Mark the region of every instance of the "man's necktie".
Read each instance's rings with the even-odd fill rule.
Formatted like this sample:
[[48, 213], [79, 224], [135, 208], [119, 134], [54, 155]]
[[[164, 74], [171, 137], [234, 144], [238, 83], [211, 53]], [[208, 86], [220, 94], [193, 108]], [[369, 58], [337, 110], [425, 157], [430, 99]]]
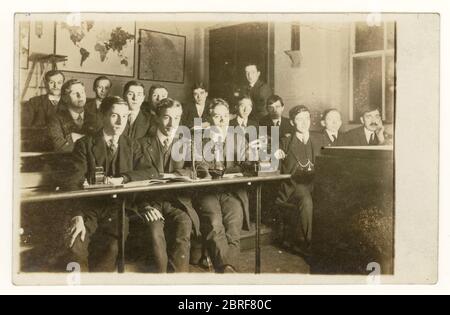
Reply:
[[280, 127], [280, 121], [277, 121], [275, 125], [276, 127]]
[[332, 142], [333, 143], [334, 143], [338, 140], [337, 139], [336, 135], [332, 135], [332, 139], [333, 137]]
[[81, 114], [79, 114], [79, 115], [75, 122], [78, 127], [82, 127], [84, 122], [84, 120]]
[[377, 141], [375, 133], [372, 133], [370, 138], [369, 145], [377, 145]]
[[112, 156], [113, 154], [113, 157], [116, 153], [118, 148], [116, 144], [112, 138], [109, 143], [109, 149]]
[[165, 154], [169, 149], [169, 143], [170, 145], [169, 140], [169, 138], [166, 138], [163, 143], [163, 149]]

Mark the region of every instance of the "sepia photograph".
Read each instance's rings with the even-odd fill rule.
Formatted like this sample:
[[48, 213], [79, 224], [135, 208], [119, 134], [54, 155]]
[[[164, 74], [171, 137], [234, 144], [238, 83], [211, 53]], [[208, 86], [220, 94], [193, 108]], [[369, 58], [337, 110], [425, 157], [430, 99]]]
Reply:
[[[27, 13], [15, 13], [14, 54], [14, 165], [13, 280], [16, 285], [130, 284], [216, 284], [237, 283], [310, 284], [436, 283], [438, 225], [437, 186], [429, 185], [428, 223], [417, 233], [418, 242], [406, 236], [405, 227], [422, 220], [402, 202], [407, 183], [399, 180], [405, 170], [421, 175], [402, 153], [426, 148], [405, 140], [402, 119], [409, 120], [404, 112], [421, 110], [408, 106], [409, 82], [422, 74], [420, 66], [428, 69], [429, 122], [436, 122], [432, 144], [438, 145], [439, 77], [440, 14], [426, 13], [122, 13]], [[437, 151], [430, 151], [429, 165], [431, 178], [438, 170]], [[419, 242], [429, 244], [420, 255], [423, 262], [410, 256]], [[407, 265], [416, 265], [420, 272], [409, 273]], [[408, 64], [419, 57], [416, 69]]]

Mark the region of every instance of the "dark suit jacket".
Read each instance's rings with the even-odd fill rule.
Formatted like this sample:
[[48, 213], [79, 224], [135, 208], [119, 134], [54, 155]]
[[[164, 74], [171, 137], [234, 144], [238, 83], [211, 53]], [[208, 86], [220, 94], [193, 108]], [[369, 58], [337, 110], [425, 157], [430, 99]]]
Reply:
[[[69, 168], [72, 174], [63, 180], [61, 187], [71, 190], [76, 189], [80, 189], [86, 178], [90, 184], [95, 183], [95, 171], [96, 167], [102, 167], [106, 170], [107, 154], [107, 145], [104, 139], [102, 130], [94, 135], [87, 136], [77, 141], [72, 154], [72, 162]], [[135, 141], [123, 135], [119, 138], [118, 157], [119, 167], [117, 171], [117, 176], [122, 175], [129, 171], [131, 171], [135, 168], [142, 157], [142, 152], [139, 144]], [[88, 217], [92, 215], [108, 200], [102, 197], [77, 201], [72, 201], [71, 206], [75, 212], [75, 215], [82, 215]], [[93, 231], [96, 220], [87, 220], [85, 225]], [[127, 200], [127, 208], [133, 210], [132, 204], [132, 200]]]
[[[142, 150], [142, 157], [134, 171], [128, 172], [125, 174], [133, 181], [148, 180], [154, 178], [160, 178], [164, 172], [163, 155], [161, 151], [158, 137], [154, 134], [149, 137], [144, 137], [139, 140]], [[197, 213], [192, 205], [191, 194], [185, 191], [178, 191], [174, 194], [142, 194], [137, 198], [140, 209], [145, 208], [146, 205], [150, 205], [157, 208], [160, 203], [176, 199], [175, 200], [181, 205], [191, 218], [197, 236], [200, 236], [200, 222]], [[170, 158], [169, 173], [176, 173], [183, 176], [191, 176], [191, 169], [187, 167], [187, 163], [183, 158], [180, 162]], [[181, 154], [183, 146], [190, 145], [188, 142], [181, 139], [176, 141], [179, 146]]]
[[[291, 136], [285, 137], [280, 141], [280, 149], [284, 151], [287, 155], [285, 159], [281, 161], [280, 169], [282, 174], [299, 175], [295, 172], [298, 170], [298, 161], [301, 161], [300, 152], [295, 151], [291, 149], [291, 145], [293, 141], [297, 141], [297, 137], [295, 135]], [[287, 203], [291, 196], [295, 191], [295, 185], [297, 185], [297, 179], [294, 175], [290, 180], [281, 183], [278, 199], [277, 197], [277, 203]], [[322, 143], [321, 135], [316, 133], [310, 133], [310, 137], [308, 141], [307, 145], [311, 147], [313, 158], [312, 163], [315, 163], [315, 158], [320, 154]]]
[[59, 152], [72, 152], [74, 147], [74, 143], [70, 133], [77, 133], [85, 135], [90, 135], [95, 134], [98, 130], [96, 124], [96, 119], [92, 113], [85, 111], [84, 116], [84, 123], [81, 128], [77, 126], [72, 117], [68, 109], [63, 108], [59, 110], [52, 118], [49, 124], [49, 135], [54, 151]]
[[61, 99], [57, 106], [54, 106], [49, 99], [47, 95], [40, 95], [32, 98], [22, 106], [22, 127], [31, 128], [44, 128], [48, 127], [51, 119], [56, 113], [60, 109], [64, 107], [63, 103]]
[[149, 135], [151, 131], [153, 120], [152, 116], [148, 113], [142, 110], [141, 110], [136, 119], [132, 127], [130, 129], [129, 123], [125, 129], [124, 134], [133, 139], [137, 140], [144, 137]]
[[95, 117], [96, 121], [96, 126], [97, 130], [99, 130], [103, 127], [103, 123], [102, 116], [99, 109], [97, 109], [96, 100], [95, 98], [91, 99], [88, 99], [85, 106], [85, 110], [88, 112], [89, 112]]
[[[284, 117], [282, 117], [280, 126], [279, 133], [280, 140], [290, 134], [292, 135], [294, 133], [294, 129], [291, 124], [289, 119]], [[270, 116], [268, 115], [267, 115], [259, 122], [259, 126], [264, 126], [268, 127], [267, 129], [267, 133], [270, 138], [271, 136], [271, 127], [274, 125], [272, 120]]]
[[[347, 146], [365, 146], [369, 145], [366, 138], [364, 130], [364, 126], [363, 126], [356, 128], [349, 131], [345, 134], [344, 139], [344, 144]], [[379, 138], [375, 137], [377, 143], [378, 145], [378, 139]]]
[[267, 84], [260, 80], [258, 80], [252, 88], [248, 85], [242, 89], [251, 97], [253, 105], [253, 110], [250, 117], [258, 122], [262, 118], [268, 114], [266, 108], [266, 102], [269, 97], [273, 94], [272, 90]]
[[336, 142], [334, 143], [332, 142], [327, 133], [324, 129], [322, 132], [311, 132], [311, 134], [315, 134], [320, 141], [322, 147], [340, 146], [344, 145], [344, 134], [339, 132], [338, 131], [338, 136]]
[[211, 100], [207, 99], [205, 104], [205, 108], [203, 113], [201, 117], [199, 117], [195, 103], [192, 103], [183, 107], [183, 110], [182, 125], [187, 127], [189, 128], [193, 128], [194, 126], [194, 119], [197, 118], [201, 118], [203, 123], [204, 122], [208, 122], [209, 120], [209, 107], [210, 101]]
[[[237, 141], [238, 134], [235, 134], [234, 141], [234, 149], [235, 149], [233, 161], [228, 161], [225, 156], [225, 174], [239, 173], [243, 173], [243, 162], [238, 161], [245, 161], [248, 154], [248, 149], [245, 141]], [[235, 194], [241, 202], [242, 206], [244, 210], [244, 227], [246, 230], [250, 230], [249, 201], [247, 190], [241, 187], [235, 187], [231, 188], [227, 187], [226, 190]], [[207, 177], [209, 176], [209, 169], [213, 167], [212, 162], [206, 161], [204, 158], [202, 162], [197, 163], [196, 167], [197, 173], [200, 178]], [[204, 139], [203, 148], [207, 152], [209, 150], [204, 147], [212, 145], [208, 136]], [[205, 133], [209, 133], [211, 129], [206, 129]], [[237, 146], [240, 144], [241, 146], [238, 150]], [[240, 152], [240, 158], [237, 157]], [[214, 192], [214, 189], [211, 189], [211, 192]], [[226, 141], [230, 141], [228, 137]]]

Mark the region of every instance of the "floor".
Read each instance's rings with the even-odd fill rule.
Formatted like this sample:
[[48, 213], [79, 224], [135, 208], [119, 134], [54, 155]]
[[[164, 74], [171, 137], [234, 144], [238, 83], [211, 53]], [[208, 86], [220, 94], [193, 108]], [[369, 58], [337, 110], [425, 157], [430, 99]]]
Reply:
[[[280, 249], [272, 245], [266, 245], [261, 247], [262, 262], [261, 271], [263, 273], [270, 273], [274, 274], [278, 273], [283, 274], [289, 273], [308, 274], [310, 269], [309, 265], [305, 261], [302, 257]], [[241, 253], [239, 272], [242, 273], [254, 273], [255, 269], [255, 250], [246, 250]], [[133, 264], [127, 263], [126, 268], [126, 272], [142, 272], [141, 266], [137, 264]], [[200, 267], [191, 265], [190, 268], [190, 272], [201, 273], [210, 272]]]

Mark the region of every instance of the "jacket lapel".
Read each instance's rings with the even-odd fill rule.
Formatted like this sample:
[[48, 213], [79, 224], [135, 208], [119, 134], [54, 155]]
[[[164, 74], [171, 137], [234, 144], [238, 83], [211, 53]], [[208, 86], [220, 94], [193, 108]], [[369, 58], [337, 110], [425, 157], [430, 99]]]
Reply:
[[148, 138], [148, 145], [145, 149], [147, 154], [148, 154], [153, 165], [158, 171], [160, 174], [165, 172], [164, 171], [163, 162], [161, 159], [160, 152], [157, 141], [159, 141], [157, 137], [153, 135], [153, 137]]

